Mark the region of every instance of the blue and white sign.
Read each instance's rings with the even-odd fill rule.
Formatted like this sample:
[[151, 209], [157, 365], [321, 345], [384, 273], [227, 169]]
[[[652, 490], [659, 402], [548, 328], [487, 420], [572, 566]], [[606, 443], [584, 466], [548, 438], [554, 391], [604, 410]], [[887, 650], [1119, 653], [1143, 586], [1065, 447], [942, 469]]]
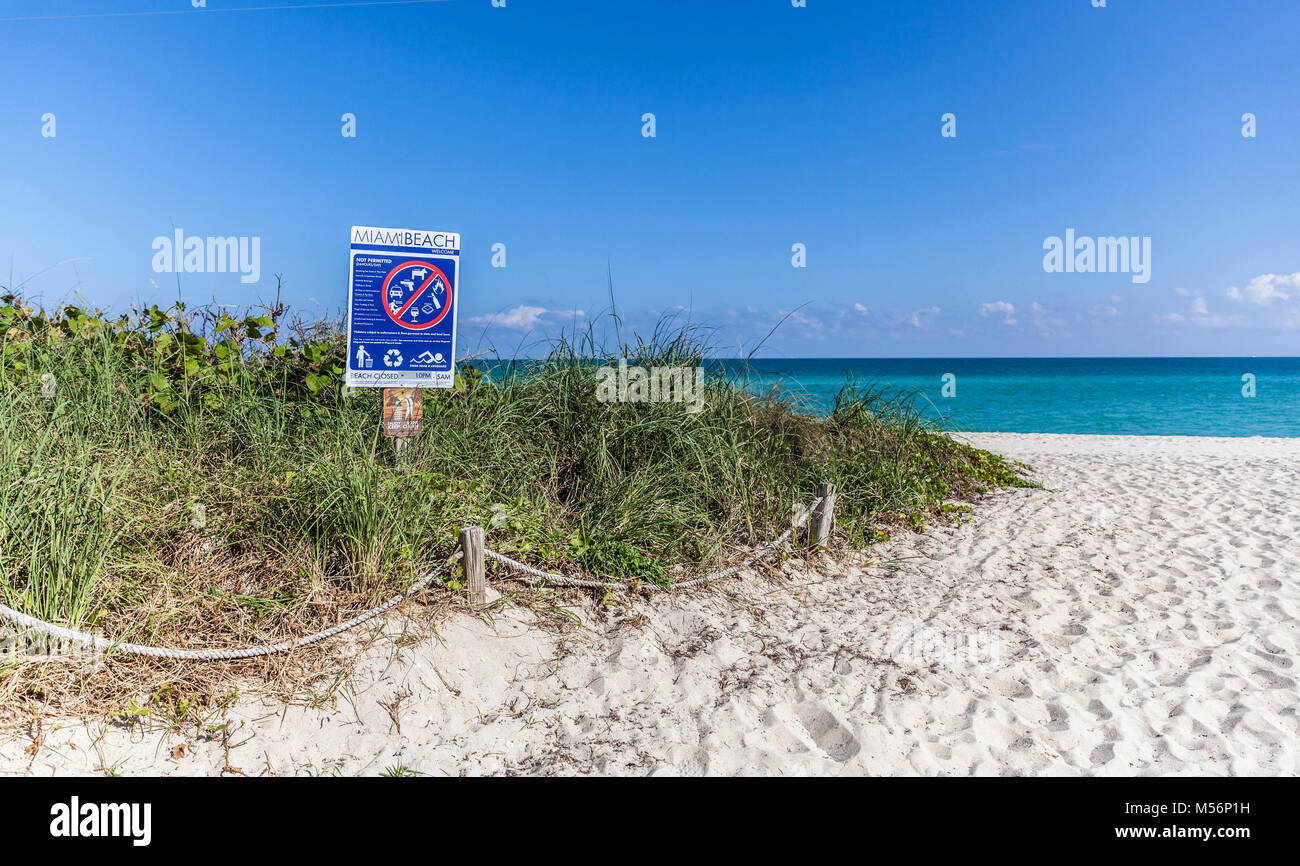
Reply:
[[460, 239], [459, 233], [355, 226], [351, 228], [346, 386], [448, 388], [454, 385], [454, 373]]

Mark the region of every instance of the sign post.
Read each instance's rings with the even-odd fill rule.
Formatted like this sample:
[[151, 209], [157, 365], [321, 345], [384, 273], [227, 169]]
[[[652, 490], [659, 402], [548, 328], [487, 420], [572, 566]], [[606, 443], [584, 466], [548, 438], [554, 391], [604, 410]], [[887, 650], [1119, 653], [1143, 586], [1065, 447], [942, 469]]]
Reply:
[[454, 386], [456, 322], [459, 291], [460, 235], [453, 232], [352, 226], [350, 240], [349, 288], [346, 386], [384, 388], [384, 430], [401, 454], [421, 429], [423, 388], [450, 388]]

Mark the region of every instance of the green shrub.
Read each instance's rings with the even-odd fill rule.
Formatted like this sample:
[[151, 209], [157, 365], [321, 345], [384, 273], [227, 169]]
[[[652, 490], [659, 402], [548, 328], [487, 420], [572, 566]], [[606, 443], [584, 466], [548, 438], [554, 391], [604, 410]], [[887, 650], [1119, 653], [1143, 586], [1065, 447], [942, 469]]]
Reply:
[[[921, 523], [939, 513], [945, 500], [1024, 481], [997, 457], [954, 442], [927, 426], [906, 402], [848, 382], [827, 419], [801, 414], [777, 394], [754, 394], [743, 375], [709, 362], [701, 331], [664, 321], [648, 339], [600, 345], [591, 327], [558, 340], [541, 361], [463, 364], [452, 389], [426, 392], [424, 430], [401, 463], [379, 431], [378, 393], [343, 394], [344, 337], [337, 323], [288, 324], [282, 308], [243, 316], [220, 310], [150, 309], [112, 319], [69, 306], [49, 315], [6, 295], [0, 303], [0, 589], [5, 602], [48, 619], [83, 624], [103, 609], [123, 623], [148, 600], [198, 590], [205, 603], [173, 611], [168, 621], [238, 609], [240, 596], [278, 600], [264, 615], [308, 618], [320, 592], [388, 593], [449, 554], [458, 528], [473, 522], [486, 526], [491, 547], [550, 569], [656, 581], [724, 566], [785, 528], [793, 505], [811, 500], [820, 481], [838, 487], [837, 525], [850, 543], [864, 546], [881, 537], [881, 522]], [[624, 357], [631, 365], [708, 367], [702, 412], [688, 413], [680, 403], [601, 403], [595, 398], [598, 368]], [[196, 504], [204, 506], [202, 526], [189, 517]]]

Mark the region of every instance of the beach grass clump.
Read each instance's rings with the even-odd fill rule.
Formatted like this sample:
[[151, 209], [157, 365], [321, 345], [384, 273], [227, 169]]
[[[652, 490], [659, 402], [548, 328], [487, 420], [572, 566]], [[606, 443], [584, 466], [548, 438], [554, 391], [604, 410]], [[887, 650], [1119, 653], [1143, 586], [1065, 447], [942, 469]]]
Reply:
[[[68, 306], [48, 314], [6, 295], [0, 311], [0, 600], [35, 617], [146, 644], [226, 646], [312, 632], [395, 592], [450, 555], [461, 526], [483, 524], [492, 548], [550, 570], [666, 584], [738, 561], [789, 525], [792, 507], [812, 500], [821, 481], [838, 486], [836, 543], [865, 546], [890, 526], [923, 525], [959, 500], [996, 486], [1025, 484], [1019, 473], [996, 457], [946, 438], [903, 400], [848, 382], [827, 418], [802, 414], [782, 392], [755, 393], [742, 371], [713, 363], [702, 330], [665, 321], [647, 338], [597, 340], [593, 326], [558, 339], [538, 361], [485, 360], [461, 366], [453, 388], [425, 394], [423, 432], [401, 458], [380, 432], [378, 391], [342, 389], [345, 341], [337, 323], [291, 323], [282, 307], [237, 315], [223, 309], [151, 308], [117, 318]], [[705, 367], [703, 393], [694, 412], [681, 402], [598, 401], [599, 368], [620, 362], [643, 367]]]

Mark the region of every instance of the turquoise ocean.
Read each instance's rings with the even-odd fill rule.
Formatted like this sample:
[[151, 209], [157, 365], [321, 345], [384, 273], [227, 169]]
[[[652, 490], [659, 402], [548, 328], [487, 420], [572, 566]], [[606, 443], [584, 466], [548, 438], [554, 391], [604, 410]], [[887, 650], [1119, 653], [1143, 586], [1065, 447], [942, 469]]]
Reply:
[[[751, 359], [746, 377], [752, 389], [780, 388], [809, 412], [826, 413], [833, 407], [835, 395], [848, 380], [912, 399], [917, 409], [949, 430], [974, 431], [1115, 434], [1300, 437], [1300, 358], [1026, 358], [1004, 359], [886, 359], [805, 358], [801, 359]], [[944, 374], [951, 374], [956, 394], [943, 395]], [[729, 372], [739, 372], [741, 361], [721, 361]], [[1253, 376], [1254, 396], [1245, 396], [1250, 380]]]

